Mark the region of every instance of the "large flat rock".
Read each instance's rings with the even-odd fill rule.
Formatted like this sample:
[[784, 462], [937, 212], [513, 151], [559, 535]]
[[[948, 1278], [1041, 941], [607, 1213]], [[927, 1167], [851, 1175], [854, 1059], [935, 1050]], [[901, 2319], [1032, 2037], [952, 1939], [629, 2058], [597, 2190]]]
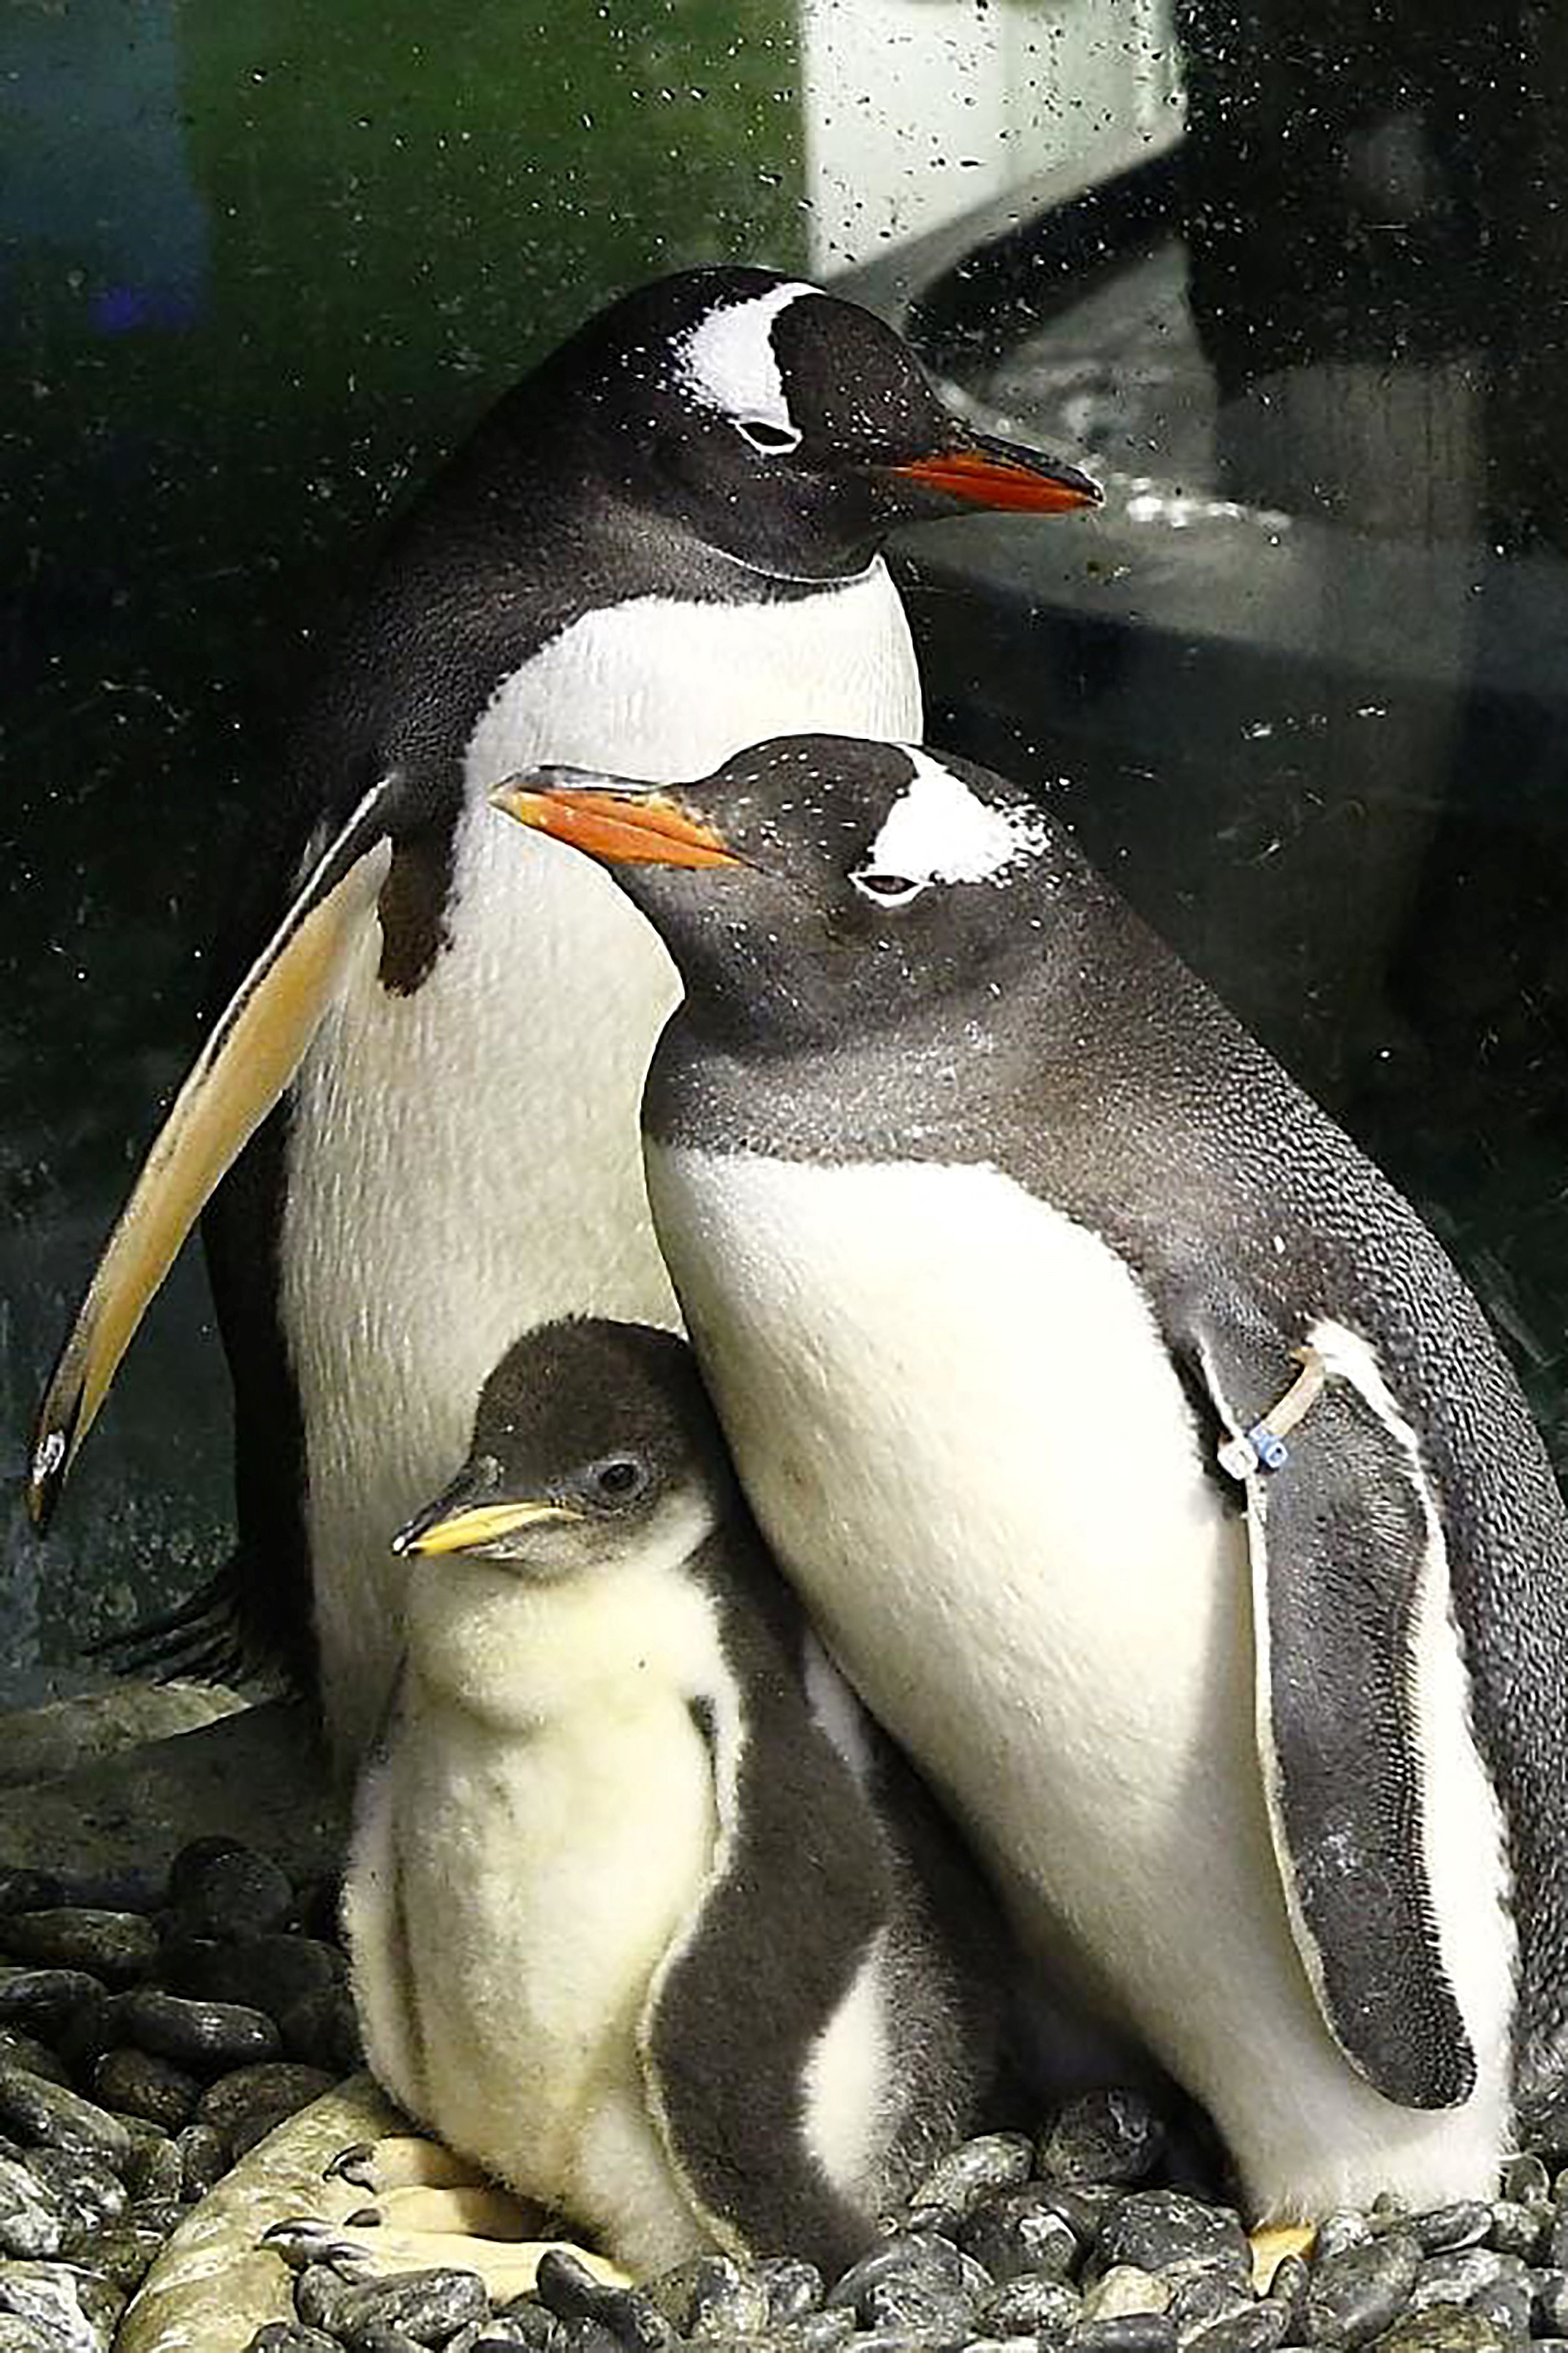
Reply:
[[346, 1824], [346, 1800], [336, 1791], [307, 1711], [296, 1703], [269, 1700], [183, 1733], [120, 1748], [49, 1779], [0, 1791], [0, 1864], [105, 1877], [161, 1875], [180, 1848], [199, 1836], [234, 1835], [274, 1857], [296, 1878], [337, 1868]]
[[0, 1718], [0, 1790], [54, 1778], [126, 1747], [170, 1737], [205, 1725], [241, 1710], [248, 1704], [241, 1694], [221, 1685], [174, 1682], [166, 1684], [130, 1683], [90, 1694], [6, 1712]]

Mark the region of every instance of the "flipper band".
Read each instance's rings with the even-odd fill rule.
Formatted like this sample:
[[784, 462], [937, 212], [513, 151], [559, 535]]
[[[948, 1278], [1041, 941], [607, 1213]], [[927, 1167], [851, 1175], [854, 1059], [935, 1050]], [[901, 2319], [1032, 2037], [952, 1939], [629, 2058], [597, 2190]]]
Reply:
[[1277, 1472], [1289, 1461], [1289, 1450], [1284, 1440], [1317, 1400], [1327, 1378], [1327, 1367], [1316, 1349], [1307, 1346], [1294, 1352], [1302, 1367], [1294, 1383], [1276, 1405], [1246, 1431], [1227, 1440], [1218, 1448], [1217, 1461], [1227, 1474], [1241, 1482], [1257, 1472]]

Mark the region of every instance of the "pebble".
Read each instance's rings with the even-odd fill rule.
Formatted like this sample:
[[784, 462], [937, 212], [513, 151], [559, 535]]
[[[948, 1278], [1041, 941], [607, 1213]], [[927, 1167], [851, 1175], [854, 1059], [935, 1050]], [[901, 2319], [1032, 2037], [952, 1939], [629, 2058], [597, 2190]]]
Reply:
[[81, 2267], [65, 2263], [0, 2262], [0, 2313], [8, 2313], [39, 2331], [46, 2339], [72, 2348], [72, 2353], [85, 2353], [84, 2336], [96, 2353], [109, 2353], [114, 2329], [126, 2300], [122, 2291]]
[[295, 1900], [291, 1881], [275, 1862], [250, 1850], [237, 1846], [194, 1860], [183, 1872], [176, 1863], [170, 1875], [170, 1893], [180, 1931], [192, 1936], [217, 1937], [231, 1942], [277, 1930], [292, 1913]]
[[274, 2322], [266, 2324], [257, 2330], [249, 2341], [246, 2353], [339, 2353], [335, 2340], [323, 2332], [300, 2323]]
[[1546, 2208], [1537, 2202], [1499, 2199], [1489, 2208], [1489, 2243], [1500, 2252], [1517, 2255], [1528, 2262], [1534, 2260], [1542, 2252], [1548, 2234]]
[[67, 2231], [64, 2221], [28, 2166], [19, 2158], [0, 2158], [0, 2257], [34, 2260], [58, 2254]]
[[67, 2353], [63, 2338], [45, 2333], [10, 2312], [0, 2312], [0, 2353]]
[[222, 2075], [201, 2094], [196, 2120], [221, 2132], [238, 2158], [282, 2121], [332, 2089], [336, 2078], [318, 2069], [280, 2060], [240, 2068]]
[[994, 2196], [1024, 2182], [1033, 2169], [1033, 2153], [1031, 2142], [1022, 2135], [1000, 2133], [976, 2137], [962, 2144], [931, 2170], [907, 2201], [912, 2210], [929, 2206], [948, 2210], [960, 2218], [966, 2216], [980, 2199]]
[[94, 2103], [59, 2084], [19, 2068], [0, 2066], [0, 2124], [28, 2144], [104, 2155], [111, 2163], [124, 2164], [133, 2144], [129, 2126]]
[[761, 2284], [767, 2298], [768, 2328], [773, 2330], [820, 2310], [824, 2297], [824, 2281], [816, 2265], [801, 2258], [788, 2256], [765, 2259], [753, 2265], [753, 2273]]
[[1533, 2306], [1531, 2288], [1527, 2275], [1524, 2280], [1506, 2279], [1471, 2297], [1467, 2307], [1485, 2317], [1506, 2337], [1523, 2338], [1528, 2337]]
[[1390, 2327], [1404, 2308], [1421, 2266], [1421, 2251], [1414, 2237], [1394, 2233], [1347, 2248], [1316, 2265], [1304, 2305], [1308, 2336], [1313, 2344], [1350, 2348], [1351, 2353]]
[[1184, 2348], [1204, 2330], [1255, 2306], [1253, 2296], [1238, 2288], [1228, 2275], [1210, 2270], [1191, 2274], [1178, 2285], [1169, 2304], [1180, 2342]]
[[1476, 2295], [1493, 2287], [1507, 2275], [1511, 2264], [1521, 2273], [1524, 2268], [1518, 2261], [1484, 2247], [1478, 2246], [1429, 2258], [1422, 2263], [1409, 2298], [1413, 2309], [1441, 2303], [1466, 2304]]
[[1069, 2353], [1176, 2353], [1176, 2329], [1168, 2314], [1143, 2312], [1084, 2323], [1069, 2341]]
[[1139, 2313], [1163, 2313], [1171, 2307], [1173, 2291], [1170, 2280], [1130, 2264], [1118, 2264], [1103, 2274], [1087, 2291], [1082, 2302], [1086, 2323]]
[[138, 2286], [165, 2242], [170, 2230], [164, 2224], [129, 2221], [93, 2234], [89, 2238], [72, 2242], [70, 2252], [73, 2257], [127, 2293]]
[[981, 2306], [978, 2317], [981, 2325], [998, 2337], [1029, 2334], [1053, 2344], [1062, 2343], [1083, 2318], [1083, 2302], [1076, 2291], [1059, 2280], [1024, 2274], [1009, 2282]]
[[1133, 2183], [1145, 2179], [1157, 2163], [1166, 2142], [1166, 2125], [1148, 2100], [1136, 2090], [1116, 2089], [1086, 2093], [1065, 2105], [1043, 2139], [1039, 2154], [1039, 2170], [1049, 2179], [1097, 2183]]
[[1494, 2326], [1480, 2315], [1454, 2305], [1435, 2304], [1405, 2315], [1378, 2339], [1378, 2353], [1500, 2353], [1506, 2341]]
[[249, 2007], [194, 2000], [152, 1987], [137, 1987], [123, 1998], [118, 2019], [125, 2038], [147, 2052], [171, 2060], [198, 2074], [207, 2074], [241, 2065], [271, 2060], [281, 2052], [281, 2040], [277, 2025], [264, 2012]]
[[293, 2301], [296, 2316], [310, 2328], [323, 2330], [330, 2335], [336, 2333], [338, 2311], [352, 2284], [327, 2263], [316, 2263], [304, 2265], [294, 2277]]
[[99, 2098], [116, 2110], [143, 2118], [169, 2133], [176, 2132], [193, 2119], [201, 2095], [201, 2084], [172, 2062], [134, 2048], [118, 2047], [102, 2053], [93, 2070], [93, 2088]]
[[39, 2149], [31, 2152], [26, 2160], [36, 2180], [56, 2207], [69, 2232], [91, 2231], [125, 2214], [130, 2201], [125, 2185], [109, 2165], [79, 2151]]
[[1504, 2199], [1526, 2204], [1544, 2204], [1551, 2197], [1551, 2182], [1547, 2168], [1539, 2157], [1532, 2153], [1523, 2153], [1509, 2159], [1502, 2168], [1501, 2187]]
[[1476, 2247], [1488, 2238], [1493, 2225], [1492, 2209], [1482, 2200], [1461, 2200], [1414, 2216], [1408, 2224], [1412, 2234], [1427, 2255]]
[[69, 2086], [71, 2081], [69, 2067], [47, 2043], [18, 2028], [0, 2026], [0, 2066], [17, 2066], [26, 2072]]
[[199, 2197], [228, 2171], [231, 2161], [228, 2146], [223, 2135], [207, 2124], [195, 2124], [185, 2128], [177, 2137], [175, 2145], [181, 2157], [184, 2195], [187, 2200]]
[[110, 1985], [126, 1984], [146, 1974], [157, 1957], [160, 1941], [152, 1921], [136, 1913], [59, 1907], [0, 1917], [0, 1947], [10, 1957], [45, 1967], [84, 1970]]
[[1266, 2298], [1216, 2321], [1183, 2341], [1188, 2353], [1273, 2353], [1283, 2342], [1290, 2324], [1290, 2316], [1284, 2306]]
[[53, 2042], [57, 2031], [84, 2002], [102, 1998], [105, 1989], [99, 1979], [79, 1969], [0, 1968], [0, 2024], [17, 2024]]
[[1373, 2234], [1367, 2215], [1356, 2210], [1337, 2210], [1325, 2218], [1319, 2227], [1313, 2247], [1314, 2257], [1319, 2261], [1332, 2258], [1351, 2247], [1367, 2244]]
[[1044, 2273], [1058, 2279], [1065, 2278], [1080, 2258], [1080, 2238], [1064, 2217], [1051, 2193], [1035, 2188], [1013, 2189], [988, 2201], [966, 2221], [960, 2231], [960, 2245], [1001, 2284], [1021, 2274]]
[[1133, 2192], [1120, 2199], [1105, 2218], [1094, 2255], [1096, 2268], [1105, 2270], [1119, 2263], [1175, 2277], [1210, 2269], [1234, 2280], [1238, 2287], [1251, 2285], [1251, 2252], [1246, 2236], [1235, 2214], [1178, 2191]]
[[768, 2291], [726, 2256], [714, 2255], [694, 2257], [644, 2284], [645, 2292], [680, 2336], [708, 2341], [761, 2334], [768, 2323]]
[[294, 2003], [334, 1991], [344, 1980], [344, 1955], [322, 1941], [300, 1936], [267, 1934], [227, 1945], [210, 1939], [194, 1940], [166, 1947], [158, 1967], [160, 1983], [185, 1996], [257, 2008], [277, 2020]]
[[881, 2242], [845, 2272], [828, 2293], [827, 2306], [853, 2306], [865, 2327], [883, 2326], [874, 2316], [870, 2304], [888, 2281], [905, 2281], [913, 2291], [959, 2286], [961, 2274], [960, 2249], [951, 2242], [935, 2233], [901, 2233]]
[[609, 2286], [599, 2281], [581, 2263], [563, 2251], [550, 2250], [542, 2256], [537, 2266], [536, 2291], [540, 2301], [549, 2313], [565, 2321], [591, 2320], [606, 2329], [630, 2353], [663, 2353], [677, 2341], [673, 2326], [652, 2296], [638, 2290]]

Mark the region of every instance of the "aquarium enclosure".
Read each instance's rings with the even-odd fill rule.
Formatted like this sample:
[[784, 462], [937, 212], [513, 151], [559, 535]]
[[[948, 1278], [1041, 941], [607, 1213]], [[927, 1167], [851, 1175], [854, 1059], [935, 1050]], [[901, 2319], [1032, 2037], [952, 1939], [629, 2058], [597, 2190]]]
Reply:
[[[234, 881], [247, 816], [277, 789], [279, 740], [387, 515], [505, 387], [603, 299], [662, 269], [741, 258], [833, 282], [896, 322], [971, 420], [1093, 465], [1107, 496], [1092, 522], [1049, 533], [1016, 518], [943, 526], [896, 553], [927, 671], [931, 737], [1036, 787], [1129, 898], [1414, 1198], [1489, 1308], [1552, 1440], [1563, 1430], [1564, 1212], [1564, 269], [1568, 37], [1551, 8], [1416, 0], [715, 0], [528, 9], [78, 0], [8, 7], [1, 29], [0, 305], [7, 608], [4, 716], [5, 1424], [14, 1469], [49, 1354], [207, 1013], [207, 943]], [[196, 1250], [187, 1250], [136, 1345], [47, 1546], [7, 1504], [3, 1687], [15, 1702], [93, 1683], [85, 1642], [189, 1587], [221, 1558], [229, 1521], [226, 1378]]]

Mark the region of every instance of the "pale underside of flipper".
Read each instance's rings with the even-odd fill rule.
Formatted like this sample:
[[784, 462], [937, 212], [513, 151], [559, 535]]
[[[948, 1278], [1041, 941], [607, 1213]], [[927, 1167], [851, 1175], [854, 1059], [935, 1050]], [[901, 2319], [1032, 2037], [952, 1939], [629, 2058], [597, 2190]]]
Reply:
[[387, 821], [402, 779], [390, 776], [372, 788], [316, 860], [276, 930], [230, 999], [182, 1085], [109, 1240], [47, 1388], [36, 1421], [26, 1500], [35, 1525], [47, 1527], [69, 1472], [143, 1316], [211, 1195], [289, 1085], [340, 982], [350, 952], [385, 883], [393, 853]]

